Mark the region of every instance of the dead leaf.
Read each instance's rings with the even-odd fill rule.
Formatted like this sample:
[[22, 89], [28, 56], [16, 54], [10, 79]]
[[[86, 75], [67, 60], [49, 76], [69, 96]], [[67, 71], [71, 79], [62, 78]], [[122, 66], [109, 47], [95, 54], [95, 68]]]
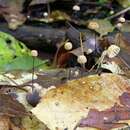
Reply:
[[125, 35], [125, 32], [124, 34], [120, 33], [117, 33], [115, 37], [115, 41], [114, 39], [116, 45], [117, 44], [118, 45], [129, 53], [130, 53], [130, 40], [129, 42], [130, 38], [129, 39], [130, 34], [128, 32], [127, 34], [129, 35]]
[[130, 1], [128, 0], [116, 0], [119, 4], [125, 8], [130, 6]]
[[74, 47], [79, 47], [80, 43], [79, 36], [80, 38], [80, 33], [76, 28], [69, 24], [68, 26], [69, 26], [66, 32], [66, 35], [68, 39], [72, 42]]
[[[93, 75], [75, 80], [70, 81], [65, 84], [59, 86], [59, 87], [51, 89], [45, 94], [41, 100], [41, 102], [35, 107], [37, 108], [32, 109], [33, 114], [44, 123], [52, 130], [56, 130], [56, 128], [62, 130], [66, 128], [70, 130], [73, 130], [76, 125], [82, 118], [87, 116], [91, 109], [95, 109], [98, 111], [103, 111], [112, 108], [112, 105], [113, 107], [115, 103], [120, 103], [119, 96], [121, 96], [123, 93], [128, 91], [127, 88], [129, 88], [129, 85], [126, 79], [125, 80], [122, 76], [111, 74], [101, 74], [101, 76], [97, 75]], [[85, 128], [88, 129], [91, 127], [87, 128], [89, 127]], [[130, 116], [129, 119], [130, 121]], [[93, 127], [95, 126], [90, 126]]]
[[[108, 109], [103, 111], [99, 111], [95, 109], [91, 109], [88, 114], [87, 117], [88, 118], [81, 119], [80, 123], [77, 125], [80, 127], [90, 127], [97, 128], [103, 130], [111, 130], [113, 128], [119, 128], [123, 126], [127, 126], [126, 124], [128, 123], [118, 123], [119, 121], [124, 120], [129, 120], [130, 118], [130, 113], [129, 108], [125, 106], [121, 106], [115, 103], [114, 106]], [[125, 93], [124, 92], [122, 96], [124, 96]]]
[[20, 103], [15, 99], [8, 95], [4, 94], [0, 94], [0, 115], [3, 115], [11, 117], [22, 117], [26, 115], [29, 115], [23, 105]]
[[69, 14], [68, 16], [65, 12], [64, 12], [57, 10], [54, 11], [53, 10], [50, 16], [53, 20], [53, 21], [66, 20], [70, 20]]
[[124, 22], [126, 23], [123, 23], [121, 28], [119, 29], [123, 32], [130, 32], [130, 23], [128, 22]]
[[1, 12], [0, 10], [0, 15], [4, 15], [3, 16], [8, 23], [10, 29], [14, 29], [15, 30], [16, 28], [24, 23], [26, 19], [26, 17], [21, 13], [23, 9], [23, 6], [24, 0], [16, 1], [18, 0], [0, 0], [0, 8]]
[[9, 130], [10, 126], [10, 121], [9, 117], [5, 116], [0, 116], [0, 130]]
[[25, 130], [25, 129], [21, 127], [21, 128], [14, 125], [8, 116], [0, 116], [0, 130]]
[[[90, 21], [89, 20], [89, 24], [90, 22], [94, 22], [98, 24], [98, 27], [97, 28], [93, 28], [93, 30], [94, 30], [100, 34], [100, 36], [102, 36], [106, 35], [110, 32], [112, 32], [114, 28], [111, 23], [107, 20], [103, 19], [94, 19]], [[89, 26], [88, 25], [88, 27], [89, 27]], [[90, 27], [90, 29], [91, 29], [91, 28]]]

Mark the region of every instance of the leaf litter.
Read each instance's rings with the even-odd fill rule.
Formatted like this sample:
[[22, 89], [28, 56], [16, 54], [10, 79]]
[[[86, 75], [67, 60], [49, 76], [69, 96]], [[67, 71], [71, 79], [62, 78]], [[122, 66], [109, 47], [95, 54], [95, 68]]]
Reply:
[[[67, 26], [69, 26], [66, 31], [66, 36], [57, 48], [57, 51], [55, 55], [54, 64], [51, 66], [47, 66], [48, 60], [42, 60], [37, 57], [34, 58], [31, 54], [31, 50], [27, 48], [24, 44], [10, 35], [0, 31], [0, 53], [1, 62], [0, 60], [0, 106], [0, 130], [43, 130], [47, 129], [54, 130], [63, 130], [70, 129], [68, 130], [78, 129], [84, 127], [88, 129], [100, 130], [119, 129], [129, 129], [129, 121], [130, 119], [129, 114], [130, 104], [129, 100], [130, 98], [129, 85], [130, 70], [129, 72], [130, 63], [129, 58], [130, 54], [129, 41], [129, 35], [122, 33], [129, 30], [128, 28], [129, 24], [126, 20], [125, 23], [121, 22], [118, 17], [117, 22], [118, 20], [117, 26], [113, 21], [109, 20], [109, 13], [107, 13], [108, 18], [95, 18], [87, 20], [83, 17], [83, 19], [74, 19], [83, 11], [80, 7], [84, 1], [79, 1], [78, 5], [74, 6], [79, 8], [76, 10], [72, 10], [71, 15], [58, 9], [47, 12], [49, 16], [45, 18], [45, 16], [40, 19], [35, 17], [32, 21], [38, 21], [44, 24], [50, 24], [67, 21]], [[7, 22], [10, 29], [15, 29], [22, 25], [27, 18], [31, 20], [31, 15], [24, 15], [23, 10], [23, 5], [24, 1], [19, 2], [11, 0], [12, 1], [0, 1], [0, 12]], [[51, 3], [56, 2], [55, 0], [32, 0], [29, 4], [30, 8], [27, 10], [31, 11], [31, 8], [41, 4], [49, 7]], [[123, 8], [128, 7], [130, 2], [117, 0], [118, 3], [121, 4]], [[109, 4], [106, 0], [98, 2], [102, 9], [103, 3], [108, 4], [107, 8], [112, 12], [112, 8], [109, 8]], [[77, 59], [77, 58], [82, 55], [87, 59], [84, 65], [81, 57], [80, 64]], [[66, 49], [65, 45], [67, 41], [72, 45], [71, 49]], [[81, 31], [77, 26], [81, 26], [85, 27], [85, 31]], [[99, 12], [100, 8], [95, 7], [96, 11], [94, 14]], [[111, 33], [117, 30], [116, 36]], [[16, 8], [11, 9], [12, 5], [16, 5]], [[95, 4], [90, 2], [89, 4]], [[90, 16], [92, 11], [90, 10]], [[83, 13], [85, 17], [86, 13]]]

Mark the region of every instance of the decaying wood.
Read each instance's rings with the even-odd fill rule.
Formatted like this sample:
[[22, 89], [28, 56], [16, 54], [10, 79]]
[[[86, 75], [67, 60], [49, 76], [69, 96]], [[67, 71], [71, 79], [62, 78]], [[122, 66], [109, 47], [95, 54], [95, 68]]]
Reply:
[[0, 26], [0, 31], [2, 31], [10, 34], [14, 36], [19, 40], [24, 42], [27, 46], [34, 48], [41, 48], [43, 49], [52, 48], [56, 47], [56, 43], [58, 43], [62, 41], [65, 37], [65, 30], [63, 29], [48, 28], [43, 26], [37, 27], [39, 26], [33, 26], [25, 25], [17, 29], [18, 30], [13, 31], [9, 29], [8, 28], [7, 24], [1, 23]]
[[[23, 42], [28, 46], [32, 48], [38, 49], [39, 48], [40, 48], [45, 50], [49, 48], [53, 49], [51, 51], [53, 52], [57, 46], [57, 44], [60, 44], [63, 39], [68, 38], [74, 42], [76, 45], [77, 41], [78, 43], [77, 38], [75, 40], [73, 35], [72, 39], [71, 36], [69, 32], [68, 34], [68, 27], [60, 28], [54, 28], [50, 26], [43, 25], [39, 26], [29, 25], [24, 25], [20, 27], [16, 30], [14, 31], [9, 29], [6, 23], [0, 23], [0, 31], [2, 31], [8, 33], [12, 35], [17, 39]], [[80, 29], [81, 32], [86, 32], [86, 34], [91, 35], [92, 32], [90, 30], [86, 29]], [[75, 36], [76, 38], [77, 36], [77, 35]], [[72, 34], [74, 35], [76, 34]], [[69, 34], [70, 36], [68, 36]]]

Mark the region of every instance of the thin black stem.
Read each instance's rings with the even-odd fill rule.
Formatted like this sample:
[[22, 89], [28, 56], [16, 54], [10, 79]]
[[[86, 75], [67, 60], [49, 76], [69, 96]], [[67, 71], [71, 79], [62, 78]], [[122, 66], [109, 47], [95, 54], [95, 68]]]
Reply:
[[33, 87], [34, 82], [34, 78], [35, 68], [34, 64], [35, 62], [35, 57], [33, 57], [33, 62], [32, 75], [32, 92], [34, 89], [34, 85]]

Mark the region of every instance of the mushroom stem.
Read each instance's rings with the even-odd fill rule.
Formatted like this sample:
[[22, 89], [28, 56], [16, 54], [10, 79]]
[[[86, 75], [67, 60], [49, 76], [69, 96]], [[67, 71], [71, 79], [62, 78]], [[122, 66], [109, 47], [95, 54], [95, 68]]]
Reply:
[[48, 2], [47, 5], [48, 17], [49, 18], [51, 13], [50, 4]]
[[34, 85], [34, 77], [35, 69], [34, 65], [35, 61], [35, 57], [31, 57], [33, 58], [33, 62], [32, 75], [32, 93], [34, 89], [33, 83]]
[[[82, 33], [80, 31], [80, 43], [82, 55], [84, 55], [84, 52], [82, 39]], [[85, 64], [82, 64], [83, 69], [85, 69]]]

